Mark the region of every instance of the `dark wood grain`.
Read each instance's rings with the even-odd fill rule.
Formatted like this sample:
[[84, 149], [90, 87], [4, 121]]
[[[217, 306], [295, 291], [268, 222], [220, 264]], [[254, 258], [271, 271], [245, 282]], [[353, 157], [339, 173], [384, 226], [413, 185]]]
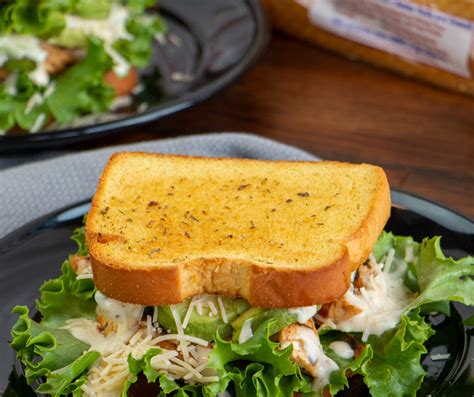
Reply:
[[234, 86], [207, 102], [173, 117], [135, 131], [131, 131], [90, 144], [77, 145], [77, 149], [188, 134], [215, 131], [248, 131], [303, 148], [323, 158], [355, 162], [368, 162], [381, 165], [386, 170], [392, 187], [416, 194], [441, 203], [474, 218], [474, 99], [445, 91], [359, 63], [352, 62], [322, 50], [280, 35], [275, 35], [267, 52], [258, 64]]

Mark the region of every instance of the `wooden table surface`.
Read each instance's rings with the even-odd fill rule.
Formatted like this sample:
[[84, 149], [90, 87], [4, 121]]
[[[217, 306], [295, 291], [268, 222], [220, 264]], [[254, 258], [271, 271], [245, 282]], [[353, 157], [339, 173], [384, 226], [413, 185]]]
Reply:
[[352, 62], [323, 50], [275, 33], [267, 52], [258, 63], [237, 83], [214, 98], [194, 108], [136, 131], [123, 133], [91, 143], [76, 145], [78, 149], [212, 131], [242, 131], [251, 132], [305, 149], [325, 159], [378, 164], [385, 169], [392, 187], [431, 199], [474, 218], [474, 99], [445, 91], [360, 63]]

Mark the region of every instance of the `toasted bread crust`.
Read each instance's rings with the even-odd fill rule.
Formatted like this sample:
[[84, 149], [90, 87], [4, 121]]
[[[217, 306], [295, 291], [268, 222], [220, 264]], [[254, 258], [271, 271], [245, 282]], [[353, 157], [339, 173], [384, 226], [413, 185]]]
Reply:
[[343, 256], [327, 266], [311, 271], [294, 271], [290, 270], [286, 271], [275, 269], [262, 268], [254, 265], [252, 268], [252, 275], [250, 281], [250, 289], [251, 293], [249, 297], [245, 297], [252, 306], [261, 307], [273, 307], [282, 308], [310, 306], [316, 304], [323, 304], [323, 302], [331, 302], [342, 296], [349, 289], [351, 272], [349, 256], [346, 250]]
[[351, 271], [355, 271], [362, 262], [369, 256], [381, 232], [380, 225], [385, 225], [390, 215], [391, 207], [390, 189], [387, 178], [384, 172], [380, 167], [375, 170], [379, 175], [379, 183], [376, 187], [375, 193], [373, 194], [368, 215], [363, 221], [356, 233], [345, 242], [348, 249], [352, 266]]
[[178, 303], [189, 297], [205, 293], [211, 293], [233, 297], [237, 296], [246, 298], [253, 307], [277, 308], [310, 306], [316, 303], [322, 304], [331, 302], [343, 295], [349, 287], [351, 270], [349, 257], [347, 251], [339, 259], [325, 267], [310, 271], [284, 270], [272, 268], [264, 268], [250, 261], [234, 260], [226, 258], [201, 259], [171, 267], [163, 267], [148, 269], [129, 269], [124, 266], [117, 267], [111, 266], [94, 251], [96, 246], [92, 245], [90, 252], [95, 283], [98, 289], [108, 296], [123, 302], [138, 304], [154, 305], [173, 304]]
[[[106, 182], [116, 161], [128, 156], [140, 156], [157, 158], [170, 156], [142, 153], [122, 153], [113, 155], [104, 169], [97, 188], [88, 217], [86, 229], [86, 238], [89, 249], [94, 275], [94, 280], [98, 288], [107, 295], [120, 301], [145, 305], [157, 305], [177, 303], [191, 296], [206, 293], [245, 297], [254, 307], [298, 307], [331, 302], [344, 294], [349, 286], [351, 272], [361, 264], [369, 255], [390, 214], [390, 198], [387, 180], [382, 169], [375, 167], [378, 174], [378, 183], [373, 192], [368, 215], [357, 228], [357, 232], [344, 241], [334, 241], [341, 246], [338, 254], [325, 264], [313, 268], [310, 263], [304, 268], [294, 267], [290, 259], [287, 267], [277, 267], [249, 259], [237, 257], [203, 257], [187, 259], [165, 266], [134, 267], [129, 261], [112, 259], [102, 251], [102, 244], [122, 237], [95, 232], [92, 223], [101, 211], [100, 197], [106, 193]], [[211, 160], [220, 162], [224, 167], [227, 162], [246, 162], [251, 160], [222, 158]], [[343, 163], [330, 163], [340, 167], [348, 166]], [[171, 156], [180, 159], [185, 159], [189, 156]], [[314, 167], [315, 162], [304, 162]], [[189, 157], [195, 160], [204, 158]]]

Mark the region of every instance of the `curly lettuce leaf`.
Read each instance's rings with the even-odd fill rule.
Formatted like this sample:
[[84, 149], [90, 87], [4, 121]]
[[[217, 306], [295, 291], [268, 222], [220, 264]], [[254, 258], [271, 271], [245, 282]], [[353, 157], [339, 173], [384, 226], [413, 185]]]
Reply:
[[411, 290], [419, 294], [408, 307], [407, 311], [423, 306], [425, 313], [429, 310], [438, 311], [445, 313], [449, 311], [446, 301], [457, 301], [469, 305], [474, 305], [474, 257], [468, 256], [457, 261], [444, 255], [441, 248], [441, 237], [427, 238], [420, 243], [415, 242], [411, 237], [396, 236], [391, 233], [383, 233], [374, 248], [373, 253], [378, 262], [387, 255], [390, 249], [395, 249], [394, 259], [407, 266], [407, 274], [404, 281]]
[[17, 353], [17, 358], [21, 360], [25, 366], [25, 375], [29, 384], [40, 377], [49, 376], [52, 372], [65, 367], [77, 360], [89, 347], [89, 345], [73, 337], [70, 332], [66, 330], [48, 327], [29, 318], [29, 309], [25, 306], [16, 306], [11, 313], [19, 314], [19, 318], [13, 327], [11, 332], [12, 336], [11, 346]]
[[84, 318], [95, 319], [96, 315], [96, 303], [94, 299], [95, 289], [95, 285], [91, 279], [76, 279], [76, 275], [70, 265], [69, 261], [65, 261], [61, 267], [62, 275], [59, 277], [45, 282], [40, 288], [41, 294], [40, 298], [36, 302], [36, 307], [43, 317], [41, 323], [47, 326], [54, 327], [59, 327], [65, 324], [66, 320], [74, 318]]
[[421, 356], [427, 352], [424, 344], [434, 332], [419, 313], [419, 310], [415, 310], [403, 316], [397, 327], [384, 333], [380, 336], [371, 335], [362, 352], [356, 358], [349, 360], [337, 356], [328, 346], [332, 341], [344, 339], [344, 334], [339, 332], [329, 332], [321, 335], [321, 341], [327, 355], [339, 365], [340, 369], [331, 373], [329, 390], [332, 396], [349, 386], [348, 375], [358, 374], [362, 376], [370, 391], [371, 397], [387, 397], [410, 396], [414, 397], [422, 382], [425, 374], [420, 362]]
[[406, 396], [415, 396], [426, 374], [420, 363], [421, 356], [427, 352], [424, 343], [435, 333], [416, 309], [410, 313], [403, 316], [400, 323], [395, 329], [387, 331], [380, 336], [370, 336], [368, 342], [373, 351], [373, 357], [363, 363], [360, 371], [373, 397]]
[[468, 256], [457, 261], [451, 258], [448, 258], [443, 254], [440, 243], [440, 237], [436, 237], [431, 239], [424, 239], [421, 244], [418, 260], [414, 268], [420, 292], [419, 296], [410, 304], [409, 310], [433, 302], [448, 301], [457, 301], [474, 307], [474, 257]]
[[85, 235], [85, 228], [83, 225], [82, 227], [76, 228], [73, 232], [71, 239], [77, 243], [78, 249], [77, 254], [84, 256], [88, 256], [88, 249], [86, 244]]
[[[257, 327], [252, 338], [241, 344], [225, 341], [216, 334], [216, 344], [209, 358], [209, 366], [217, 370], [221, 390], [225, 390], [231, 381], [238, 395], [285, 396], [291, 395], [297, 391], [301, 393], [311, 393], [311, 384], [309, 378], [301, 373], [299, 366], [290, 360], [292, 349], [291, 345], [285, 349], [279, 349], [280, 344], [269, 339], [275, 332], [294, 321], [293, 319], [287, 324], [282, 323], [278, 324], [276, 319], [267, 319]], [[246, 367], [241, 362], [248, 362], [252, 363]]]
[[163, 19], [156, 15], [139, 15], [129, 18], [127, 25], [127, 29], [129, 33], [133, 35], [133, 39], [129, 40], [121, 39], [114, 43], [114, 48], [126, 59], [133, 65], [140, 68], [145, 67], [148, 63], [152, 53], [152, 45], [155, 35], [162, 33], [167, 29]]
[[65, 26], [65, 22], [63, 12], [70, 9], [73, 0], [50, 1], [46, 0], [15, 0], [17, 1], [4, 3], [0, 7], [0, 33], [5, 34], [11, 33], [24, 34], [31, 34], [43, 37], [50, 37], [60, 32]]
[[104, 112], [108, 110], [115, 95], [114, 89], [106, 84], [104, 80], [105, 73], [111, 69], [113, 63], [111, 58], [104, 49], [103, 42], [93, 37], [89, 37], [88, 42], [88, 50], [85, 58], [68, 69], [57, 78], [55, 91], [47, 99], [48, 106], [55, 119], [59, 123], [67, 123], [72, 121], [77, 117], [85, 113], [97, 113]]
[[84, 354], [68, 365], [52, 372], [46, 377], [46, 382], [42, 383], [36, 390], [40, 393], [49, 395], [56, 397], [74, 395], [81, 395], [82, 393], [80, 387], [86, 382], [87, 378], [88, 370], [100, 356], [99, 352], [91, 351]]
[[[70, 258], [63, 263], [61, 270], [62, 273], [60, 277], [46, 281], [40, 288], [41, 294], [40, 298], [36, 302], [36, 307], [42, 315], [41, 324], [52, 327], [60, 327], [69, 319], [82, 317], [91, 319], [95, 318], [96, 303], [94, 297], [96, 290], [94, 283], [92, 279], [77, 279], [75, 273], [70, 264]], [[75, 229], [71, 237], [77, 244], [78, 249], [76, 254], [84, 256], [89, 254], [85, 242], [85, 230], [83, 226]]]

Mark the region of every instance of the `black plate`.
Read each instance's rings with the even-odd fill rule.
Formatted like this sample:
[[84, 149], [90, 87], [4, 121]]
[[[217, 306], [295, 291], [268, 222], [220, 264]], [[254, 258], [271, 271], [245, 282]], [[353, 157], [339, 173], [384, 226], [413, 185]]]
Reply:
[[[159, 12], [168, 25], [167, 40], [161, 44], [156, 41], [151, 64], [141, 73], [148, 76], [145, 81], [145, 91], [137, 96], [135, 109], [129, 114], [118, 115], [118, 119], [109, 122], [34, 134], [12, 135], [0, 136], [0, 151], [60, 146], [93, 138], [160, 119], [195, 105], [215, 94], [233, 82], [253, 64], [266, 46], [269, 36], [269, 30], [259, 0], [158, 0]], [[192, 76], [192, 81], [178, 82], [171, 77], [177, 72]], [[136, 108], [143, 102], [150, 103], [148, 109], [140, 112]], [[156, 75], [158, 69], [161, 76]]]
[[[0, 324], [0, 354], [2, 358], [0, 365], [0, 390], [4, 389], [7, 384], [9, 374], [15, 364], [14, 352], [8, 345], [9, 331], [16, 318], [10, 314], [11, 307], [18, 304], [28, 305], [32, 309], [40, 285], [48, 278], [57, 277], [61, 262], [75, 249], [75, 245], [69, 238], [73, 229], [81, 224], [82, 217], [89, 207], [89, 203], [83, 203], [61, 210], [31, 223], [19, 229], [0, 241], [0, 301], [1, 305]], [[429, 354], [424, 357], [423, 364], [428, 373], [419, 396], [472, 396], [474, 389], [474, 329], [463, 325], [462, 320], [474, 314], [474, 309], [462, 305], [454, 304], [451, 318], [440, 315], [431, 318], [434, 327], [438, 332], [428, 343]], [[385, 229], [401, 235], [410, 235], [419, 240], [426, 236], [443, 235], [442, 243], [444, 252], [456, 258], [472, 254], [474, 250], [473, 222], [466, 218], [434, 203], [399, 192], [392, 192], [393, 207], [391, 217]], [[447, 361], [432, 361], [429, 355], [447, 353], [451, 354]]]

